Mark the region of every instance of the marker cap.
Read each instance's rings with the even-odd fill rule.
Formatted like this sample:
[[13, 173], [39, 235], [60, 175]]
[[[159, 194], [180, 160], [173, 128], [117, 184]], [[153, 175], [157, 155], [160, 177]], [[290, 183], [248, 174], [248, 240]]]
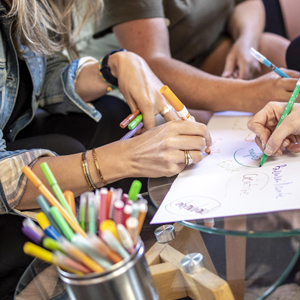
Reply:
[[136, 180], [134, 180], [131, 185], [128, 195], [128, 199], [135, 201], [136, 201], [137, 196], [141, 189], [141, 187], [142, 185], [140, 181]]
[[184, 107], [183, 103], [179, 100], [175, 94], [171, 91], [169, 87], [165, 85], [166, 86], [161, 87], [160, 92], [165, 98], [173, 107], [177, 112], [181, 111]]

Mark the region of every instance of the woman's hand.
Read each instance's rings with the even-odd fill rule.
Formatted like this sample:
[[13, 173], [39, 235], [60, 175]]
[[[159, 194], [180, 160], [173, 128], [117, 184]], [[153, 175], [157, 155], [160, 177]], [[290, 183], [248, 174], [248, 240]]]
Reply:
[[300, 104], [295, 103], [289, 115], [282, 121], [280, 125], [276, 128], [278, 122], [285, 108], [287, 103], [270, 102], [249, 121], [248, 128], [256, 134], [256, 142], [261, 149], [267, 156], [273, 155], [277, 156], [282, 154], [282, 150], [285, 148], [290, 151], [296, 153], [300, 152], [300, 144], [298, 144], [300, 140]]
[[[139, 56], [131, 52], [119, 52], [110, 56], [108, 63], [111, 66], [112, 74], [118, 78], [118, 82], [119, 88], [123, 95], [132, 112], [138, 108], [143, 115], [144, 128], [148, 130], [155, 127], [155, 115], [161, 112], [168, 103], [159, 91], [163, 85], [162, 83], [151, 70], [145, 61]], [[173, 111], [171, 111], [165, 115], [166, 121], [176, 120], [178, 119], [177, 114]]]
[[202, 160], [202, 154], [212, 143], [210, 135], [205, 125], [201, 123], [177, 120], [169, 122], [154, 128], [136, 137], [123, 141], [119, 141], [96, 149], [98, 157], [103, 157], [101, 164], [101, 170], [105, 179], [109, 182], [128, 177], [153, 177], [170, 176], [180, 173], [185, 167], [185, 155], [184, 150], [188, 150], [193, 160], [194, 164]]
[[250, 48], [251, 46], [245, 38], [240, 38], [235, 41], [230, 50], [226, 58], [225, 67], [221, 77], [231, 78], [248, 79], [252, 79], [256, 75], [261, 72], [261, 68], [260, 64], [250, 53]]

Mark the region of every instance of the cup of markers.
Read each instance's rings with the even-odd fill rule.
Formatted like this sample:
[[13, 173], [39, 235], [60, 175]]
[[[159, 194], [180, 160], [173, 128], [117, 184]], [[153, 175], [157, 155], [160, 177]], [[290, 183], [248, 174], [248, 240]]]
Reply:
[[44, 165], [43, 173], [46, 169], [46, 177], [52, 189], [54, 195], [44, 186], [30, 169], [22, 170], [29, 179], [42, 193], [37, 199], [42, 211], [36, 215], [39, 226], [28, 217], [23, 222], [22, 232], [33, 242], [26, 242], [23, 251], [27, 254], [57, 266], [59, 275], [65, 286], [71, 300], [108, 299], [158, 299], [158, 292], [155, 286], [144, 255], [144, 245], [139, 235], [148, 209], [147, 201], [140, 196], [141, 182], [134, 180], [127, 195], [120, 189], [108, 188], [102, 188], [93, 192], [84, 193], [80, 197], [79, 210], [77, 214], [75, 203], [74, 194], [70, 191], [61, 192], [49, 167]]

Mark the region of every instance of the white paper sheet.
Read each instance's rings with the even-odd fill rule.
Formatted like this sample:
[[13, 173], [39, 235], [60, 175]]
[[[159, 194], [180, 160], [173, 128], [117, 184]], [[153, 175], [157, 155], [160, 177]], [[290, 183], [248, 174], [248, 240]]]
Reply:
[[239, 215], [253, 214], [276, 211], [300, 209], [300, 155], [287, 152], [280, 157], [270, 157], [260, 169], [259, 164], [262, 153], [254, 141], [255, 136], [246, 126], [252, 116], [226, 113], [213, 116], [208, 126], [214, 144], [211, 148], [211, 154], [206, 156], [200, 163], [186, 168], [176, 179], [152, 220], [150, 224], [165, 223], [186, 220], [203, 219]]

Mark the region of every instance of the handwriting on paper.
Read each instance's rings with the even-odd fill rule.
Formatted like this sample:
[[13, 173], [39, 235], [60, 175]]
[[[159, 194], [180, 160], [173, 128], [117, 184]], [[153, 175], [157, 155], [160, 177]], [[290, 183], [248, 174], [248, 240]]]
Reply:
[[283, 178], [283, 174], [284, 168], [288, 165], [286, 164], [281, 164], [283, 165], [274, 166], [276, 167], [272, 168], [272, 173], [274, 177], [273, 178], [275, 182], [275, 186], [274, 184], [276, 195], [276, 199], [284, 197], [284, 195], [289, 195], [292, 193], [287, 193], [286, 190], [290, 184], [293, 184], [293, 182], [286, 182]]
[[245, 172], [234, 175], [230, 178], [227, 184], [225, 197], [237, 197], [252, 196], [256, 194], [259, 194], [260, 191], [265, 188], [269, 181], [269, 177], [267, 174], [260, 172]]
[[191, 197], [186, 197], [178, 199], [167, 205], [166, 206], [166, 210], [170, 213], [175, 214], [173, 215], [188, 216], [200, 214], [199, 215], [205, 214], [219, 208], [222, 205], [216, 200], [208, 197], [198, 196], [189, 196]]
[[234, 152], [234, 158], [237, 163], [242, 166], [247, 167], [259, 167], [259, 162], [262, 155], [262, 154], [261, 150], [257, 147], [253, 145], [253, 147], [249, 148], [243, 148], [239, 149]]
[[242, 168], [238, 166], [231, 160], [226, 160], [228, 161], [224, 161], [218, 164], [217, 165], [222, 168], [231, 173], [239, 172]]

